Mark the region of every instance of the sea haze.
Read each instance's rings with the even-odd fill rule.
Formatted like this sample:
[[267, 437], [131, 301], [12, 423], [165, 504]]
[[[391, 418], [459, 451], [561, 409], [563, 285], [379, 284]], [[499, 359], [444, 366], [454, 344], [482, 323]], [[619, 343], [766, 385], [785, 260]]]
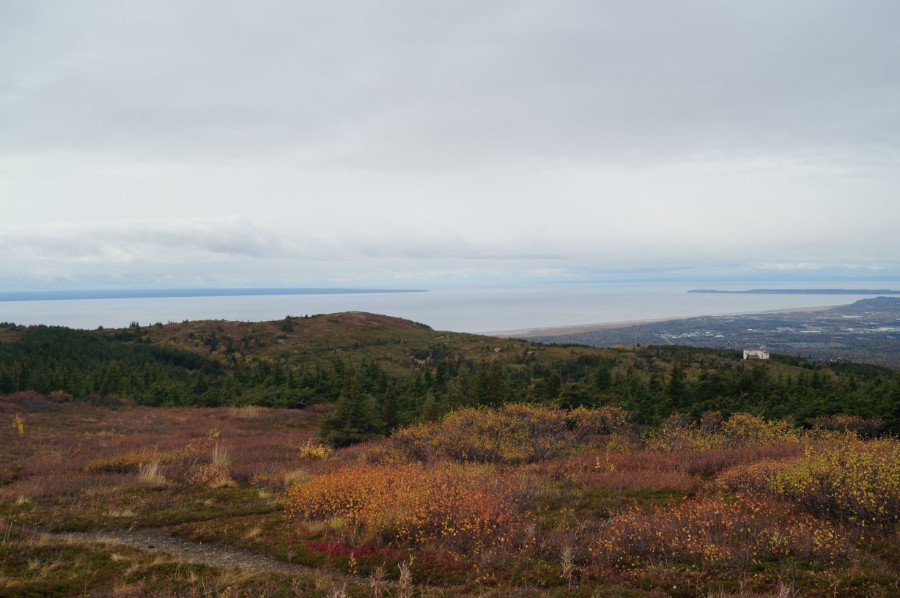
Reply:
[[[347, 311], [366, 311], [409, 319], [426, 324], [436, 329], [466, 332], [491, 332], [584, 324], [625, 322], [709, 315], [745, 313], [847, 304], [873, 295], [866, 294], [767, 295], [758, 294], [692, 294], [688, 292], [697, 286], [686, 284], [657, 284], [586, 283], [582, 284], [552, 284], [495, 288], [459, 288], [433, 289], [426, 292], [374, 292], [358, 289], [354, 293], [254, 294], [239, 296], [201, 296], [33, 300], [7, 301], [0, 303], [0, 320], [25, 325], [41, 324], [90, 329], [98, 327], [123, 327], [134, 321], [147, 324], [206, 319], [257, 321], [280, 319], [288, 315], [296, 316]], [[811, 282], [808, 288], [822, 288], [824, 284]], [[871, 286], [857, 282], [845, 288]], [[736, 282], [731, 288], [747, 288]]]

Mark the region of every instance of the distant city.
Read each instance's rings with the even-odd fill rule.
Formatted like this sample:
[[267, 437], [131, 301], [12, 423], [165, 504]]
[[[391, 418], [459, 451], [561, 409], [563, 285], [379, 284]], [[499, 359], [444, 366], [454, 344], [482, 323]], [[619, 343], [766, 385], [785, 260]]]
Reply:
[[857, 301], [849, 305], [817, 310], [773, 312], [745, 315], [707, 316], [592, 330], [562, 335], [538, 335], [533, 333], [525, 338], [539, 342], [574, 343], [600, 347], [644, 345], [680, 345], [741, 350], [750, 348], [826, 361], [845, 360], [863, 362], [900, 369], [900, 298], [879, 297]]

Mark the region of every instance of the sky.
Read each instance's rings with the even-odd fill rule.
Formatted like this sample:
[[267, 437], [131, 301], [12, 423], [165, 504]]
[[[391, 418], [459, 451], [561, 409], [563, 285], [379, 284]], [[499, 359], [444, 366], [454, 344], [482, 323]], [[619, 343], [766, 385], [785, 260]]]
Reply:
[[384, 1], [70, 0], [0, 0], [0, 290], [131, 288], [336, 286], [398, 288], [617, 280], [900, 280], [900, 3], [893, 0], [615, 1], [520, 0]]

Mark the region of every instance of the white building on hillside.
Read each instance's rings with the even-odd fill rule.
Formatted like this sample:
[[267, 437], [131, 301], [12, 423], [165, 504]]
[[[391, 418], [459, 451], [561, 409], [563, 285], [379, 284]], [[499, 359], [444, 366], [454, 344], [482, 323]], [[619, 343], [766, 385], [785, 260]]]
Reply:
[[758, 349], [744, 349], [743, 354], [743, 359], [754, 358], [765, 360], [769, 360], [769, 352], [764, 350]]

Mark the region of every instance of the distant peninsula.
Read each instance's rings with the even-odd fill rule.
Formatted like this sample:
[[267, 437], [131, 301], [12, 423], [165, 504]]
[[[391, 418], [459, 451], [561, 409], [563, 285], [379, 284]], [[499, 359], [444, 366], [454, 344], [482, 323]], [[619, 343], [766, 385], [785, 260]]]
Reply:
[[699, 289], [689, 290], [688, 293], [718, 294], [769, 294], [792, 295], [900, 295], [900, 290], [876, 289], [829, 289], [765, 289], [731, 290]]
[[73, 290], [69, 291], [38, 291], [0, 292], [0, 302], [23, 301], [72, 300], [108, 299], [173, 298], [203, 297], [254, 296], [326, 295], [397, 293], [415, 293], [428, 291], [419, 289], [366, 289], [344, 288], [190, 288], [184, 289]]

